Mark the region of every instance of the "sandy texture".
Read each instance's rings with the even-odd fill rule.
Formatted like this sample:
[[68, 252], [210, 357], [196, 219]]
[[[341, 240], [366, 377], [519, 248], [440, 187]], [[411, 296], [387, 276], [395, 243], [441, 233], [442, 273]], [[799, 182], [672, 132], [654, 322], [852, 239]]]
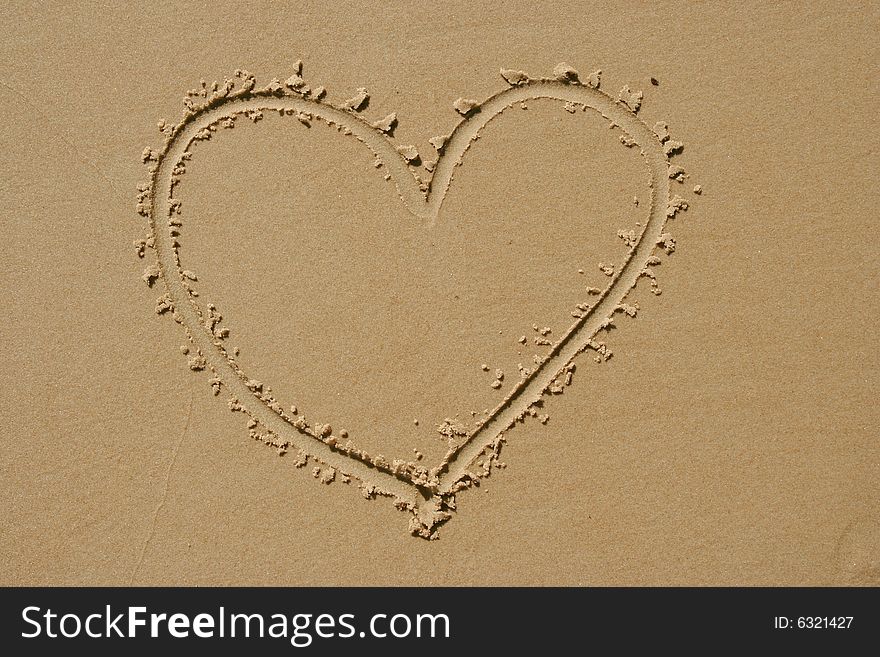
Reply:
[[6, 583], [549, 584], [880, 584], [880, 545], [877, 424], [877, 258], [870, 254], [877, 138], [868, 123], [879, 93], [869, 70], [878, 57], [867, 27], [880, 13], [870, 5], [829, 12], [817, 4], [794, 10], [761, 8], [548, 9], [542, 16], [463, 5], [433, 14], [416, 7], [332, 13], [323, 8], [181, 9], [166, 4], [139, 13], [14, 7], [4, 19], [2, 101], [5, 338], [12, 371], [4, 396], [2, 554]]

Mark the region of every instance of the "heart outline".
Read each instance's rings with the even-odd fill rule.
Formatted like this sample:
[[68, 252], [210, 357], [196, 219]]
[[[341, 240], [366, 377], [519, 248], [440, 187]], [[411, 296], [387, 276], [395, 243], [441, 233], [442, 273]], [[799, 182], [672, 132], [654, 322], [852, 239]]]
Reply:
[[[182, 325], [198, 356], [230, 395], [230, 407], [245, 412], [252, 420], [268, 430], [268, 442], [278, 447], [296, 446], [301, 453], [361, 481], [366, 495], [380, 494], [395, 497], [397, 507], [411, 511], [410, 532], [428, 538], [436, 538], [436, 528], [450, 517], [455, 494], [477, 477], [467, 469], [489, 448], [497, 450], [506, 430], [515, 424], [582, 351], [594, 346], [593, 340], [642, 277], [647, 274], [668, 218], [688, 205], [670, 203], [670, 149], [663, 147], [668, 138], [647, 126], [621, 97], [616, 100], [595, 85], [579, 83], [576, 75], [550, 78], [523, 77], [479, 104], [476, 112], [466, 112], [441, 146], [430, 184], [425, 191], [391, 138], [350, 107], [334, 105], [275, 80], [258, 90], [253, 75], [238, 70], [241, 87], [236, 89], [231, 79], [209, 91], [203, 83], [204, 104], [196, 105], [190, 95], [182, 122], [163, 130], [166, 137], [161, 151], [144, 150], [143, 159], [150, 169], [150, 182], [140, 188], [138, 211], [149, 219], [148, 239], [141, 242], [139, 256], [147, 245], [155, 251], [156, 263], [144, 273], [148, 283], [161, 278], [166, 289], [156, 311], [170, 310], [176, 322]], [[641, 151], [649, 170], [651, 195], [649, 216], [624, 262], [587, 312], [573, 323], [530, 374], [522, 379], [479, 425], [432, 470], [379, 462], [355, 447], [341, 446], [288, 416], [273, 397], [256, 388], [231, 355], [198, 302], [180, 264], [176, 240], [180, 203], [173, 198], [193, 142], [208, 138], [222, 120], [254, 112], [272, 111], [333, 124], [365, 144], [387, 169], [406, 208], [418, 218], [435, 222], [458, 165], [484, 126], [514, 104], [546, 98], [593, 110], [623, 131]]]

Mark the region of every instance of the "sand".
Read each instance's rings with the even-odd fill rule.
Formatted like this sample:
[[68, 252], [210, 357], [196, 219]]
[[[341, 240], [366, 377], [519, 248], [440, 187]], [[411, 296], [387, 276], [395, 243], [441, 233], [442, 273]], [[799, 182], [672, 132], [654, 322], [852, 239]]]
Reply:
[[880, 584], [880, 544], [876, 386], [877, 262], [863, 224], [876, 208], [876, 144], [869, 120], [879, 93], [868, 64], [878, 59], [868, 28], [877, 6], [828, 9], [820, 3], [795, 9], [658, 6], [614, 12], [602, 7], [551, 8], [541, 17], [465, 3], [429, 13], [420, 7], [366, 8], [356, 15], [320, 8], [211, 9], [210, 15], [162, 4], [136, 12], [13, 7], [4, 21], [3, 124], [4, 334], [12, 370], [4, 398], [2, 553], [6, 584]]

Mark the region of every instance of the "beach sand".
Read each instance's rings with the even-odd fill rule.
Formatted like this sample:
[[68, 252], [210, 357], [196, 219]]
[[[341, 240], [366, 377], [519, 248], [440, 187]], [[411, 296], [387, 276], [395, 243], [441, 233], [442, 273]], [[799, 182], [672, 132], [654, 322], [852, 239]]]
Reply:
[[137, 9], [11, 7], [2, 21], [1, 64], [4, 340], [9, 368], [2, 406], [0, 545], [4, 584], [554, 585], [880, 585], [880, 447], [878, 443], [878, 259], [872, 252], [878, 139], [870, 124], [878, 98], [874, 36], [879, 6], [656, 6], [626, 8], [458, 4], [429, 12], [416, 4], [345, 11], [320, 6], [192, 7], [163, 2]]

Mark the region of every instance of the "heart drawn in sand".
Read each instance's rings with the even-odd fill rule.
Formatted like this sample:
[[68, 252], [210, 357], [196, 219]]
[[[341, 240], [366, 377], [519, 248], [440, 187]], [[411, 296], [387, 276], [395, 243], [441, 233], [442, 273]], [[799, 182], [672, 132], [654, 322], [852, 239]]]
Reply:
[[[456, 494], [482, 476], [469, 468], [483, 454], [497, 455], [506, 431], [529, 412], [547, 390], [562, 385], [573, 368], [572, 361], [584, 349], [603, 350], [595, 335], [609, 324], [614, 313], [631, 309], [623, 302], [642, 276], [654, 281], [652, 266], [659, 262], [655, 254], [659, 244], [670, 253], [675, 244], [664, 230], [666, 220], [687, 207], [685, 199], [670, 195], [670, 179], [682, 180], [685, 172], [668, 161], [683, 145], [671, 139], [663, 122], [650, 127], [638, 117], [642, 94], [625, 87], [615, 99], [599, 89], [599, 71], [582, 83], [576, 71], [561, 63], [550, 78], [532, 78], [519, 71], [501, 69], [508, 87], [481, 103], [460, 99], [453, 105], [462, 118], [448, 136], [431, 139], [439, 155], [428, 180], [421, 180], [413, 169], [418, 157], [413, 148], [397, 145], [390, 136], [397, 118], [392, 115], [371, 123], [359, 114], [369, 99], [365, 90], [337, 106], [327, 101], [325, 89], [305, 84], [299, 61], [292, 76], [283, 83], [277, 79], [260, 89], [249, 73], [237, 70], [235, 79], [203, 86], [185, 97], [186, 112], [178, 125], [158, 124], [166, 139], [160, 150], [144, 149], [143, 160], [150, 169], [150, 181], [139, 188], [138, 212], [149, 220], [147, 237], [135, 243], [141, 258], [151, 249], [157, 260], [144, 271], [144, 280], [151, 285], [161, 280], [166, 292], [158, 300], [157, 313], [170, 315], [185, 329], [190, 345], [187, 349], [191, 370], [209, 370], [215, 395], [225, 391], [230, 409], [248, 414], [253, 437], [284, 452], [296, 449], [295, 465], [303, 466], [310, 457], [347, 481], [357, 479], [365, 496], [384, 495], [394, 498], [397, 507], [411, 512], [410, 532], [426, 538], [436, 538], [436, 528], [452, 516]], [[484, 126], [508, 107], [534, 99], [549, 99], [564, 103], [568, 111], [594, 111], [622, 130], [621, 143], [640, 149], [650, 177], [650, 213], [639, 234], [628, 241], [629, 254], [592, 303], [573, 311], [574, 321], [544, 357], [474, 429], [461, 437], [435, 467], [369, 455], [343, 436], [334, 436], [327, 425], [310, 426], [301, 415], [286, 411], [269, 391], [243, 371], [226, 341], [228, 334], [214, 305], [203, 306], [193, 285], [196, 275], [182, 268], [178, 254], [181, 205], [173, 193], [186, 169], [193, 142], [209, 140], [216, 131], [232, 127], [240, 116], [258, 120], [264, 112], [277, 112], [305, 124], [321, 120], [364, 143], [395, 185], [401, 201], [413, 215], [431, 221], [437, 217], [457, 166]]]

